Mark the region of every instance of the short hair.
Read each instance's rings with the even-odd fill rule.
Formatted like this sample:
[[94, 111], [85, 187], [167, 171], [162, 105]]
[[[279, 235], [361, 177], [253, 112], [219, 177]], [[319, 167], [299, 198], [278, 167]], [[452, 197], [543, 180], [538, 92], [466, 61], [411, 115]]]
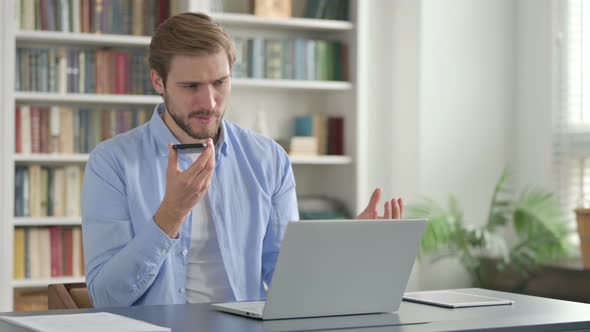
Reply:
[[150, 68], [155, 70], [162, 78], [165, 86], [167, 77], [172, 59], [176, 55], [211, 55], [223, 50], [227, 56], [230, 70], [235, 62], [236, 56], [236, 52], [235, 47], [231, 39], [223, 30], [220, 25], [214, 22], [208, 15], [200, 13], [192, 13], [188, 12], [176, 15], [169, 18], [160, 25], [155, 31], [149, 46], [149, 55], [148, 60]]

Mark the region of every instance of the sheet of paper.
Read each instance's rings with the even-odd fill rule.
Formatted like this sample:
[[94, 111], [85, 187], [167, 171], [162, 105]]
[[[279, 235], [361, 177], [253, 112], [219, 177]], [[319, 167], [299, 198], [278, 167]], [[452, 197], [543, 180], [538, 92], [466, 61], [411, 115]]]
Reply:
[[88, 313], [55, 315], [23, 316], [0, 316], [1, 319], [13, 324], [41, 332], [64, 332], [85, 331], [90, 332], [109, 331], [132, 332], [162, 332], [171, 331], [170, 328], [155, 325], [123, 316], [105, 312]]

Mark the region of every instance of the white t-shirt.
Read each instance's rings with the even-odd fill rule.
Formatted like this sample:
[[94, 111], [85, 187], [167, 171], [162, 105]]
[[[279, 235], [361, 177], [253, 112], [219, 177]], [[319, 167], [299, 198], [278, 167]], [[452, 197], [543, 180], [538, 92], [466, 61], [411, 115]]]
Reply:
[[[214, 302], [225, 302], [234, 300], [233, 292], [229, 283], [226, 270], [224, 266], [215, 228], [209, 209], [209, 199], [207, 193], [197, 204], [192, 211], [191, 247], [189, 256], [186, 289], [187, 301], [191, 303]], [[194, 162], [200, 154], [192, 154], [188, 157]]]

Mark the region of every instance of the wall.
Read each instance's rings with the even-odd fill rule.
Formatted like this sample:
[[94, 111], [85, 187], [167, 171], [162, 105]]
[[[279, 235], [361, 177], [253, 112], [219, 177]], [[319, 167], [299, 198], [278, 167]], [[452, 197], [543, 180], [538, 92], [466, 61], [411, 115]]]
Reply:
[[[402, 196], [412, 203], [420, 196], [426, 196], [446, 202], [449, 193], [454, 193], [460, 201], [467, 223], [480, 224], [485, 221], [492, 189], [503, 167], [512, 163], [515, 152], [514, 146], [515, 130], [513, 124], [515, 109], [515, 21], [516, 3], [510, 0], [425, 0], [421, 1], [400, 0], [392, 2], [381, 1], [373, 6], [370, 80], [372, 84], [370, 107], [376, 114], [370, 119], [371, 142], [388, 142], [367, 147], [370, 152], [369, 187], [381, 185], [387, 195]], [[469, 286], [469, 279], [456, 262], [445, 261], [432, 265], [426, 261], [415, 270], [408, 288], [430, 289]]]
[[[367, 187], [362, 189], [365, 205], [375, 187], [382, 187], [385, 198], [400, 197], [407, 201], [415, 200], [418, 192], [418, 137], [419, 91], [420, 1], [406, 0], [395, 1], [383, 0], [373, 0], [368, 8], [370, 20], [367, 27], [369, 37], [367, 43], [369, 61], [367, 66], [368, 98], [368, 109], [371, 113], [368, 124], [368, 144], [365, 155], [368, 159]], [[408, 285], [408, 290], [420, 289], [419, 266], [415, 266], [412, 276]]]
[[[422, 4], [421, 95], [419, 147], [420, 193], [444, 202], [449, 192], [456, 195], [463, 209], [465, 222], [477, 225], [483, 224], [487, 215], [491, 193], [503, 167], [510, 164], [514, 153], [512, 148], [514, 137], [513, 133], [515, 64], [514, 59], [514, 37], [515, 3], [511, 0], [449, 0], [445, 1], [425, 0]], [[458, 269], [450, 269], [450, 263], [442, 263], [424, 268], [422, 287], [426, 289], [434, 288], [461, 287], [468, 284], [467, 276]]]
[[552, 159], [552, 111], [555, 105], [557, 89], [553, 88], [555, 71], [556, 47], [554, 19], [551, 0], [519, 0], [517, 7], [517, 34], [518, 42], [516, 47], [517, 67], [516, 103], [517, 109], [516, 130], [515, 177], [519, 187], [530, 185], [540, 186], [547, 189], [553, 189], [553, 179], [554, 173]]

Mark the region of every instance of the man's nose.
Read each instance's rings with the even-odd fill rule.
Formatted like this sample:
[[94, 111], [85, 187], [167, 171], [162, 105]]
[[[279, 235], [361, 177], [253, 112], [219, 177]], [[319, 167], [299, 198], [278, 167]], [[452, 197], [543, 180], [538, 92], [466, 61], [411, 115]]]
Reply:
[[204, 109], [213, 110], [216, 106], [216, 92], [213, 86], [208, 84], [201, 89], [200, 90], [197, 97], [200, 108]]

